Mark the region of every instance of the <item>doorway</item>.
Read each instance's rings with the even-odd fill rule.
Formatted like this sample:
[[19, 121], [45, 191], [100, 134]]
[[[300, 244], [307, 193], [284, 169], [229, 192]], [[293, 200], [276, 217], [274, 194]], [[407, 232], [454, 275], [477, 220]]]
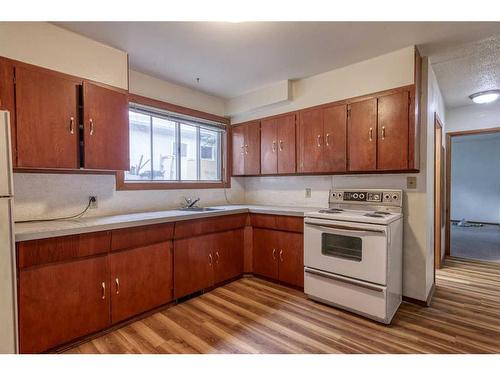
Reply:
[[498, 167], [500, 160], [500, 128], [467, 131], [446, 133], [446, 228], [445, 247], [446, 255], [463, 258], [500, 263], [500, 188], [500, 171]]
[[443, 210], [444, 194], [444, 161], [443, 157], [444, 153], [443, 140], [443, 125], [436, 112], [434, 115], [434, 128], [435, 132], [434, 159], [434, 241], [435, 263], [435, 268], [437, 269], [441, 268], [441, 263], [444, 255], [442, 243], [442, 235], [444, 224], [444, 214]]

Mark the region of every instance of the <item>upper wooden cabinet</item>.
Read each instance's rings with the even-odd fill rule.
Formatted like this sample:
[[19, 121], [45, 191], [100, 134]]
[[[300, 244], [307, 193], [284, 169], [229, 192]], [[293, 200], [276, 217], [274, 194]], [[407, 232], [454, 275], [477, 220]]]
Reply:
[[128, 102], [127, 93], [121, 90], [108, 88], [88, 82], [83, 82], [83, 98], [84, 158], [83, 164], [86, 169], [117, 170], [129, 170], [129, 141]]
[[377, 169], [384, 170], [404, 170], [408, 168], [409, 157], [409, 110], [410, 98], [407, 90], [378, 98], [378, 128], [377, 151]]
[[233, 175], [258, 175], [260, 172], [260, 121], [252, 121], [247, 123], [239, 125], [233, 128], [232, 133], [233, 161]]
[[346, 138], [347, 108], [345, 104], [339, 104], [304, 110], [300, 112], [299, 131], [299, 166], [298, 170], [303, 173], [310, 173], [341, 172], [346, 170]]
[[267, 119], [261, 120], [261, 174], [288, 174], [296, 172], [296, 143], [295, 114], [288, 115]]
[[16, 98], [17, 142], [17, 166], [30, 168], [79, 169], [78, 146], [79, 141], [78, 120], [78, 101], [80, 81], [52, 72], [34, 67], [26, 67], [16, 66], [15, 71], [16, 82], [15, 87]]
[[46, 169], [55, 171], [60, 170], [93, 169], [100, 170], [129, 170], [129, 159], [128, 99], [126, 91], [88, 82], [83, 79], [10, 59], [0, 57], [0, 108], [10, 111], [13, 159], [14, 167], [19, 170], [31, 170]]
[[349, 152], [348, 157], [349, 167], [349, 171], [372, 171], [376, 169], [377, 141], [377, 99], [373, 98], [367, 100], [356, 102], [349, 105], [348, 138], [348, 148]]

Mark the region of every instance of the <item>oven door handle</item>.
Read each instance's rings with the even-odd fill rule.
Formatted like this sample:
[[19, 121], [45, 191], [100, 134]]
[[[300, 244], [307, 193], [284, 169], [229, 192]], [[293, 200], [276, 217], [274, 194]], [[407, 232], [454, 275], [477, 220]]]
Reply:
[[309, 222], [306, 221], [305, 224], [308, 225], [314, 226], [325, 229], [336, 229], [342, 231], [354, 233], [361, 233], [366, 232], [377, 233], [386, 234], [386, 231], [382, 229], [362, 228], [363, 229], [350, 226], [339, 225], [333, 224], [321, 224]]
[[314, 275], [326, 278], [344, 283], [371, 290], [379, 292], [383, 292], [384, 290], [383, 288], [373, 285], [365, 283], [358, 282], [354, 280], [342, 277], [337, 276], [333, 274], [324, 272], [318, 270], [307, 268], [305, 268], [305, 272]]

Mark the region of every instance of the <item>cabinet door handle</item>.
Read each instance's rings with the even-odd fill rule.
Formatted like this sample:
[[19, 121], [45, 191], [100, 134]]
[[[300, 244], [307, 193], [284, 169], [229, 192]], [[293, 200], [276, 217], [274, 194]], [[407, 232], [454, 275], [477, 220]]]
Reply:
[[330, 135], [331, 134], [327, 133], [325, 138], [325, 142], [327, 147], [329, 146], [329, 141]]
[[321, 143], [320, 142], [321, 138], [321, 134], [317, 135], [317, 147], [321, 147]]
[[385, 126], [382, 126], [381, 137], [382, 135], [382, 140], [386, 139], [385, 138]]
[[212, 265], [213, 261], [212, 255], [210, 252], [209, 257], [209, 265]]
[[118, 295], [120, 292], [120, 287], [119, 278], [117, 278], [115, 279], [116, 289], [116, 294]]
[[90, 134], [91, 136], [94, 135], [94, 123], [92, 117], [89, 121], [90, 125]]
[[244, 145], [242, 145], [241, 148], [241, 152], [240, 152], [242, 156], [244, 153]]
[[69, 128], [70, 134], [74, 134], [74, 117], [70, 117], [70, 124]]
[[373, 128], [370, 127], [369, 130], [369, 141], [371, 142], [373, 139]]
[[279, 255], [281, 263], [282, 261], [283, 263], [283, 251], [281, 248]]
[[101, 287], [102, 285], [102, 300], [105, 300], [106, 296], [106, 287], [105, 282], [102, 282]]
[[218, 252], [217, 250], [215, 254], [216, 256], [216, 264], [220, 263], [219, 262], [219, 259], [220, 257]]
[[245, 154], [248, 154], [248, 146], [249, 145], [245, 144]]
[[285, 143], [281, 140], [279, 140], [279, 151], [283, 151], [283, 143]]
[[276, 258], [276, 250], [277, 249], [273, 248], [272, 254], [273, 256], [274, 261]]

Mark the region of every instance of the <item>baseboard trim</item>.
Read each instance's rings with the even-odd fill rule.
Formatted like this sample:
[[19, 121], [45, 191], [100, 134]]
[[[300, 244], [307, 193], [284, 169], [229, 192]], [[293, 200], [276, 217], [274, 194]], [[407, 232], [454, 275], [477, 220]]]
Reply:
[[433, 284], [429, 293], [426, 300], [422, 300], [416, 299], [411, 297], [403, 296], [403, 301], [414, 304], [424, 307], [429, 307], [432, 301], [435, 291], [435, 284]]

